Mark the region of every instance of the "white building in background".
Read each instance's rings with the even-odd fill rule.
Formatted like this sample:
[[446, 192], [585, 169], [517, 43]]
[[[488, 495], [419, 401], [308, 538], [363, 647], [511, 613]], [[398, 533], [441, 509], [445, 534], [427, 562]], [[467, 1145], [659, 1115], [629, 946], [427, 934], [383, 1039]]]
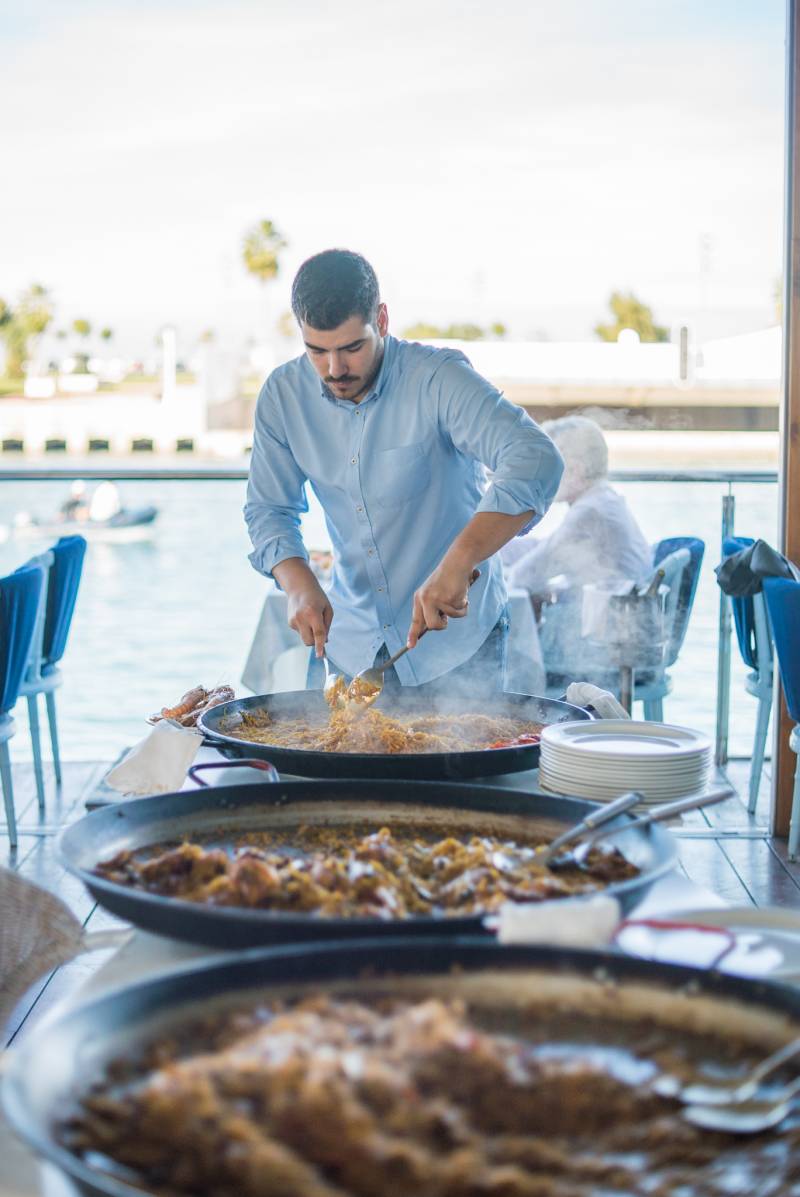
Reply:
[[[586, 341], [564, 342], [462, 341], [435, 339], [423, 343], [456, 348], [465, 353], [476, 370], [495, 382], [544, 384], [559, 383], [610, 384], [683, 385], [680, 346], [674, 342], [651, 343], [641, 342], [633, 330], [624, 330], [617, 342]], [[782, 330], [779, 326], [748, 334], [705, 342], [695, 352], [689, 351], [686, 373], [694, 384], [780, 383]]]
[[153, 396], [124, 396], [105, 393], [99, 396], [33, 400], [5, 400], [0, 403], [0, 441], [11, 440], [23, 442], [26, 453], [37, 454], [44, 452], [47, 440], [63, 440], [69, 453], [84, 455], [91, 441], [108, 441], [111, 454], [127, 454], [135, 441], [152, 441], [154, 450], [173, 453], [179, 440], [191, 440], [199, 447], [207, 429], [205, 404], [198, 387], [179, 387], [173, 402], [165, 404]]
[[779, 325], [762, 330], [733, 337], [713, 340], [704, 343], [698, 352], [695, 367], [695, 377], [698, 382], [718, 382], [745, 384], [772, 382], [778, 385], [781, 379], [782, 365], [782, 330]]
[[[712, 340], [683, 355], [677, 343], [641, 343], [635, 333], [625, 331], [616, 343], [597, 342], [431, 341], [426, 343], [462, 350], [476, 368], [515, 401], [542, 418], [550, 410], [604, 410], [607, 427], [651, 428], [658, 409], [666, 409], [661, 418], [664, 427], [709, 428], [717, 426], [768, 429], [773, 418], [781, 374], [781, 329], [776, 327], [734, 337]], [[161, 396], [110, 391], [55, 398], [50, 377], [29, 377], [25, 399], [0, 400], [0, 442], [23, 443], [26, 453], [42, 454], [48, 440], [63, 441], [71, 453], [84, 454], [92, 441], [107, 441], [111, 453], [127, 454], [135, 441], [151, 442], [156, 451], [173, 452], [181, 441], [209, 455], [238, 456], [250, 445], [253, 398], [241, 399], [243, 380], [266, 377], [282, 356], [271, 347], [252, 345], [244, 353], [209, 342], [200, 347], [191, 364], [197, 375], [197, 383], [177, 385], [174, 329], [165, 329], [162, 360]], [[211, 410], [234, 399], [235, 421], [219, 424]], [[81, 386], [81, 379], [97, 387], [96, 374], [67, 376]], [[717, 409], [724, 410], [723, 425], [714, 424]], [[736, 407], [744, 413], [737, 424]], [[669, 424], [677, 410], [678, 423]], [[287, 356], [296, 356], [286, 344]]]

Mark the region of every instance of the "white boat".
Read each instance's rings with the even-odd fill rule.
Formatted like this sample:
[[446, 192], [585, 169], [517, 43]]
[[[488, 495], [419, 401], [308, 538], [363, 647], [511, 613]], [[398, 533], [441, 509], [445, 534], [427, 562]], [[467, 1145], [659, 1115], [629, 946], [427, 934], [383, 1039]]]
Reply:
[[5, 537], [0, 531], [0, 539], [8, 539], [9, 535], [21, 540], [56, 539], [61, 536], [77, 534], [84, 536], [89, 541], [116, 543], [133, 543], [152, 539], [155, 531], [154, 524], [159, 511], [155, 506], [150, 505], [134, 508], [123, 508], [110, 517], [104, 519], [80, 518], [76, 519], [62, 518], [43, 520], [26, 512], [17, 513], [11, 526], [4, 529]]

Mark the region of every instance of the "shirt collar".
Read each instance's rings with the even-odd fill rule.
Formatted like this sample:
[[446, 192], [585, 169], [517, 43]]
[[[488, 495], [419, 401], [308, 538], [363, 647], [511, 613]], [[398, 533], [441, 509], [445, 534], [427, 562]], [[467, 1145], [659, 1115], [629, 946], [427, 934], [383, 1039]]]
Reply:
[[384, 338], [384, 349], [382, 361], [376, 378], [367, 394], [357, 406], [350, 401], [338, 399], [324, 382], [320, 379], [320, 388], [322, 396], [339, 406], [353, 410], [379, 397], [382, 393], [391, 374], [397, 343], [395, 338], [388, 335]]

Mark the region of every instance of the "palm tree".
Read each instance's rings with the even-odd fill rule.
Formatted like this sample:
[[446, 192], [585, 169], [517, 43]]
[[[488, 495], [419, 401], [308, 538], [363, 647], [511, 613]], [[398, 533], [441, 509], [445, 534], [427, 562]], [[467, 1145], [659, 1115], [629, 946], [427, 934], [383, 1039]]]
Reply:
[[6, 345], [6, 371], [9, 376], [19, 376], [23, 373], [25, 361], [33, 350], [37, 340], [49, 325], [53, 317], [52, 303], [46, 288], [38, 284], [32, 284], [20, 297], [15, 307], [11, 308], [5, 301], [0, 300], [0, 333]]
[[[88, 339], [91, 334], [92, 328], [90, 321], [84, 318], [75, 318], [72, 323], [72, 330], [84, 340]], [[74, 373], [79, 374], [85, 374], [89, 372], [88, 365], [89, 355], [87, 351], [83, 350], [75, 353], [76, 365]]]
[[264, 219], [254, 225], [245, 235], [242, 247], [242, 256], [246, 270], [257, 278], [264, 285], [278, 276], [279, 269], [278, 253], [288, 245], [271, 220]]
[[613, 292], [608, 301], [615, 323], [595, 325], [594, 332], [602, 341], [615, 342], [623, 329], [632, 329], [637, 332], [642, 342], [665, 342], [669, 340], [669, 331], [667, 327], [655, 324], [651, 308], [643, 303], [632, 293]]
[[242, 258], [246, 270], [260, 282], [264, 288], [264, 330], [271, 330], [273, 323], [271, 316], [267, 285], [277, 277], [279, 270], [279, 252], [288, 245], [271, 220], [264, 219], [254, 225], [245, 235], [242, 246]]

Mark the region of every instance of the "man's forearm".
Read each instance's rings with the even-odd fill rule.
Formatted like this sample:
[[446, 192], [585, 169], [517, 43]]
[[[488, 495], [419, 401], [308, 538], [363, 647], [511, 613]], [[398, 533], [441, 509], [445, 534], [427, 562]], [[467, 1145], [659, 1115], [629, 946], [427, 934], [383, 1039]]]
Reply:
[[449, 618], [463, 618], [468, 612], [468, 590], [475, 567], [494, 553], [532, 519], [533, 511], [527, 511], [516, 516], [497, 512], [477, 512], [455, 539], [435, 570], [415, 593], [412, 619], [408, 636], [408, 647], [413, 648], [425, 629], [441, 630], [446, 627]]
[[309, 587], [316, 588], [319, 584], [312, 570], [303, 557], [290, 557], [275, 565], [272, 571], [274, 577], [284, 592], [288, 595]]
[[287, 595], [288, 605], [287, 609], [288, 625], [298, 633], [305, 644], [313, 647], [317, 658], [324, 656], [324, 648], [334, 613], [327, 596], [304, 558], [292, 557], [279, 562], [273, 569], [273, 575]]
[[476, 513], [455, 539], [442, 560], [461, 563], [470, 569], [491, 556], [516, 535], [533, 517], [533, 511], [527, 511], [517, 515], [511, 515], [498, 512], [482, 512]]

